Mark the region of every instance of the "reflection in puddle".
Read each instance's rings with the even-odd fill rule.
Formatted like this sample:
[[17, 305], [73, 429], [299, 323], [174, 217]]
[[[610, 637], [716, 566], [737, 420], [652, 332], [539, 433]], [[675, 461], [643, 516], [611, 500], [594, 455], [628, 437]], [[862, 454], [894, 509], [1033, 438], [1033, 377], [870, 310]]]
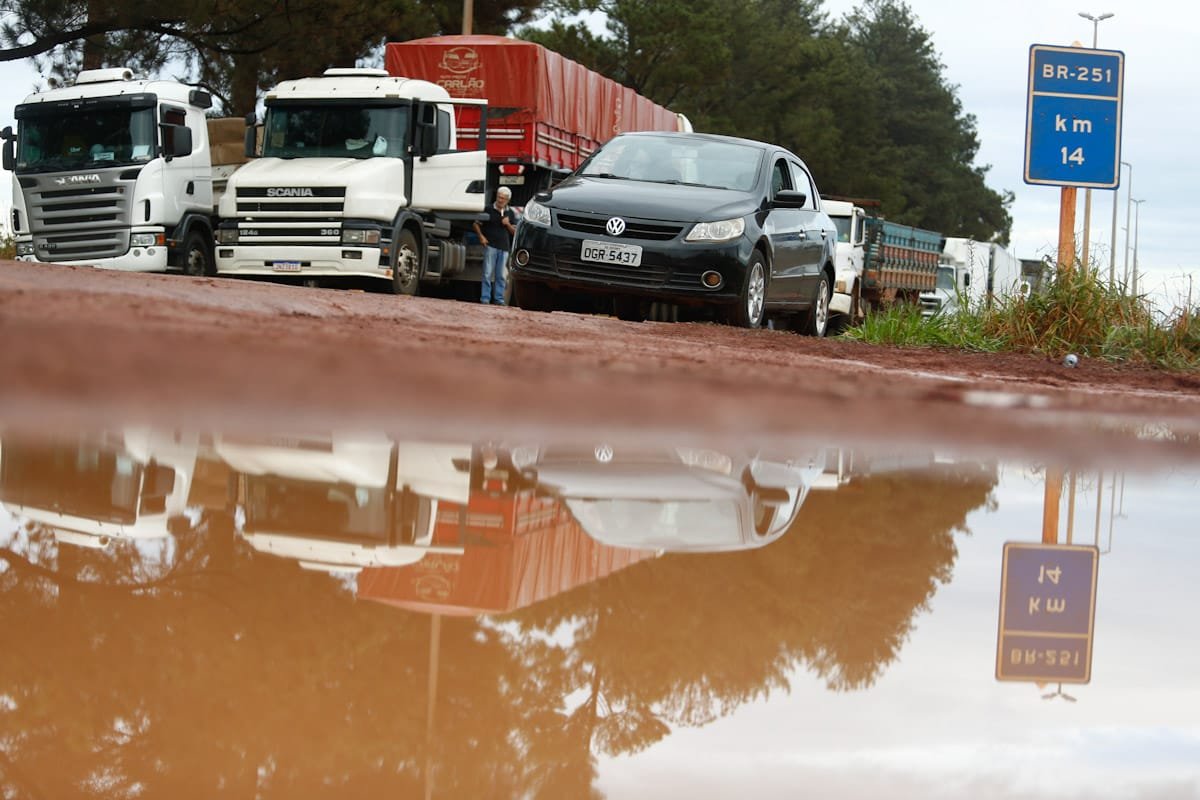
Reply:
[[[1200, 654], [1187, 635], [1200, 595], [1187, 569], [1200, 555], [1190, 515], [1197, 479], [1193, 470], [1148, 477], [1107, 471], [1078, 474], [911, 451], [889, 454], [816, 447], [789, 452], [594, 442], [424, 442], [371, 433], [256, 437], [129, 429], [45, 439], [5, 431], [0, 441], [0, 606], [9, 625], [0, 690], [0, 789], [4, 796], [307, 796], [331, 787], [350, 795], [548, 797], [612, 796], [791, 797], [802, 784], [825, 796], [961, 796], [968, 775], [993, 796], [1126, 796], [1154, 788], [1168, 796], [1194, 796], [1200, 759]], [[1004, 543], [1090, 546], [1100, 562], [1086, 682], [1044, 660], [1068, 646], [1033, 647], [1029, 670], [996, 667]], [[1029, 563], [1007, 588], [1012, 597], [1043, 580], [1037, 614], [1067, 606], [1045, 583], [1060, 564]], [[1076, 631], [1031, 619], [1036, 608], [1022, 596], [1005, 624], [1017, 637]], [[1149, 760], [1129, 744], [1152, 741], [1159, 755]]]

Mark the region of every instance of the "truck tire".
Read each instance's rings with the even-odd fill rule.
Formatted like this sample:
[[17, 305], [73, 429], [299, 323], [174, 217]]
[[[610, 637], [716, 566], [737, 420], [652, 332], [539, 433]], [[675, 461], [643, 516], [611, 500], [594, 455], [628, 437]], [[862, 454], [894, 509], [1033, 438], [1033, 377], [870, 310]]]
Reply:
[[416, 236], [407, 228], [399, 228], [393, 242], [392, 294], [417, 296], [420, 282], [420, 251]]
[[831, 289], [828, 274], [822, 270], [813, 299], [812, 306], [805, 316], [805, 320], [802, 332], [807, 335], [817, 337], [824, 337], [829, 324], [829, 306], [831, 295]]
[[738, 302], [729, 316], [729, 323], [738, 327], [756, 329], [762, 326], [765, 313], [765, 301], [766, 279], [765, 263], [761, 254], [756, 249], [748, 265]]
[[195, 277], [205, 277], [217, 275], [211, 246], [202, 231], [193, 229], [186, 236], [184, 242], [182, 268], [184, 274]]

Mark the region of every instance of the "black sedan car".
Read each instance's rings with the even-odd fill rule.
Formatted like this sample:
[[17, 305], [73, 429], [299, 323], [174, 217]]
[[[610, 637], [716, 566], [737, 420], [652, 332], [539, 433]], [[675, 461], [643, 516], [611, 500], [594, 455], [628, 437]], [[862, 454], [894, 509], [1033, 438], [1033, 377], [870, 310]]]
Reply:
[[821, 209], [819, 192], [802, 159], [782, 147], [739, 138], [693, 133], [638, 132], [615, 136], [550, 192], [537, 196], [527, 204], [514, 241], [510, 263], [515, 302], [522, 308], [547, 311], [561, 306], [567, 298], [588, 295], [612, 303], [611, 310], [623, 319], [645, 319], [653, 303], [712, 310], [718, 318], [739, 326], [757, 328], [769, 317], [816, 336], [825, 335], [834, 271], [835, 225]]

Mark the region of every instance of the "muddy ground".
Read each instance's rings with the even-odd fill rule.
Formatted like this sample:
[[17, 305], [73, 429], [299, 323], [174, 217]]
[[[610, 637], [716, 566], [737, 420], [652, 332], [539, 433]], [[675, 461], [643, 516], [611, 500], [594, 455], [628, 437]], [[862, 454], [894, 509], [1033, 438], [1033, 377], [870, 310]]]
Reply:
[[369, 427], [434, 436], [520, 435], [548, 429], [560, 435], [639, 437], [659, 434], [747, 439], [815, 438], [849, 445], [874, 441], [919, 442], [1063, 459], [1200, 457], [1200, 376], [1112, 365], [1085, 358], [1074, 370], [1049, 357], [885, 348], [768, 330], [749, 331], [708, 324], [629, 323], [606, 317], [539, 313], [438, 299], [168, 275], [126, 274], [89, 269], [0, 262], [0, 424], [45, 427], [141, 422], [231, 428], [292, 428]]

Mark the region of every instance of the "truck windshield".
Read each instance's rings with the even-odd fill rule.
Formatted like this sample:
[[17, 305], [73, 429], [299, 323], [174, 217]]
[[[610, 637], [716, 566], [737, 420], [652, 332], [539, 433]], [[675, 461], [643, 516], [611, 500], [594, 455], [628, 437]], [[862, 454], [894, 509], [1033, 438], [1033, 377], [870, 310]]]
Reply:
[[298, 104], [290, 103], [268, 106], [265, 123], [263, 156], [285, 158], [316, 157], [356, 158], [387, 157], [402, 157], [405, 153], [409, 113], [409, 106], [363, 106], [343, 104]]
[[132, 109], [126, 108], [47, 109], [19, 114], [20, 126], [18, 142], [17, 171], [25, 173], [93, 169], [144, 163], [153, 158], [157, 150], [157, 135], [153, 108]]
[[850, 217], [830, 216], [837, 230], [837, 241], [843, 243], [849, 243], [851, 240], [851, 223], [852, 221]]
[[329, 483], [267, 476], [248, 476], [246, 484], [245, 529], [248, 533], [288, 534], [328, 540], [365, 540], [387, 543], [389, 535], [388, 496], [386, 489], [358, 486], [348, 483]]
[[764, 151], [753, 146], [675, 136], [630, 135], [614, 137], [580, 166], [579, 174], [587, 176], [697, 185], [748, 192], [754, 188]]
[[0, 499], [11, 504], [105, 522], [129, 524], [137, 519], [138, 498], [143, 472], [141, 465], [128, 454], [96, 445], [50, 444], [5, 440], [0, 465]]
[[936, 283], [936, 288], [951, 292], [955, 292], [957, 288], [955, 280], [955, 269], [953, 266], [943, 265], [938, 267]]

